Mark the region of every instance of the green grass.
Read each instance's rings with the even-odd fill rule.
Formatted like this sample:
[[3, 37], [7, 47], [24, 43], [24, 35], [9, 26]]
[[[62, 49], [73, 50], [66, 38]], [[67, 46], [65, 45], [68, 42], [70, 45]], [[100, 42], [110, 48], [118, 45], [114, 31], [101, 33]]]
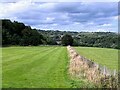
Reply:
[[100, 48], [88, 47], [76, 47], [74, 48], [78, 51], [76, 52], [79, 52], [79, 54], [95, 62], [104, 66], [104, 65], [108, 67], [110, 69], [114, 70], [114, 69], [118, 70], [118, 50], [116, 49]]
[[2, 48], [0, 48], [0, 88], [2, 88]]
[[68, 63], [69, 61], [66, 47], [50, 46], [39, 46], [37, 47], [8, 47], [1, 49], [3, 50], [2, 55], [3, 56], [2, 61], [3, 68], [2, 73], [3, 71], [3, 76], [2, 80], [3, 84], [2, 83], [3, 88], [64, 88], [83, 87], [93, 87], [92, 85], [88, 83], [84, 80], [78, 80], [71, 79], [69, 75], [68, 74]]

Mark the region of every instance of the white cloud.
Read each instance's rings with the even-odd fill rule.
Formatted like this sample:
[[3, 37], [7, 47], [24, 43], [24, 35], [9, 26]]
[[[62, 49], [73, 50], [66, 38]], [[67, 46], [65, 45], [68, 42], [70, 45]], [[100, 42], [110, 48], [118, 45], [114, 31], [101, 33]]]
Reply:
[[59, 24], [52, 24], [52, 26], [57, 26]]
[[80, 25], [80, 23], [76, 22], [73, 23], [76, 25]]
[[56, 3], [44, 3], [37, 6], [41, 9], [48, 9], [46, 10], [50, 9], [53, 9], [55, 4]]
[[107, 30], [103, 29], [97, 29], [96, 32], [105, 32]]
[[22, 0], [14, 3], [0, 3], [0, 19], [2, 17], [6, 17], [10, 15], [18, 12], [22, 12], [27, 9], [28, 9], [31, 4], [31, 0], [25, 0], [27, 1]]
[[[30, 0], [33, 2], [119, 2], [119, 0]], [[0, 0], [0, 2], [16, 2], [21, 0]], [[24, 1], [25, 1], [26, 0], [24, 0]]]
[[[34, 2], [113, 2], [113, 0], [31, 0]], [[119, 2], [119, 0], [114, 0], [114, 2]]]
[[51, 22], [55, 19], [52, 17], [47, 17], [45, 21], [47, 22]]
[[[101, 3], [101, 4], [89, 2], [83, 2], [81, 6], [81, 3], [71, 3], [67, 4], [63, 3], [36, 3], [30, 0], [25, 0], [27, 1], [22, 0], [15, 3], [0, 3], [0, 18], [8, 18], [13, 21], [14, 20], [16, 20], [22, 22], [35, 28], [45, 29], [49, 29], [68, 30], [72, 30], [79, 31], [83, 30], [90, 31], [105, 31], [116, 30], [118, 23], [117, 25], [118, 16], [116, 16], [114, 11], [117, 11], [112, 2], [109, 8], [107, 5], [105, 6], [106, 3]], [[73, 8], [76, 7], [78, 8]], [[101, 8], [102, 6], [102, 10]], [[104, 9], [105, 7], [105, 11]], [[78, 13], [77, 11], [78, 9]], [[58, 6], [60, 7], [57, 7]], [[119, 17], [120, 19], [120, 16]]]
[[94, 25], [94, 22], [89, 22], [86, 24], [90, 25]]
[[110, 24], [104, 24], [102, 25], [101, 26], [107, 27], [112, 25]]

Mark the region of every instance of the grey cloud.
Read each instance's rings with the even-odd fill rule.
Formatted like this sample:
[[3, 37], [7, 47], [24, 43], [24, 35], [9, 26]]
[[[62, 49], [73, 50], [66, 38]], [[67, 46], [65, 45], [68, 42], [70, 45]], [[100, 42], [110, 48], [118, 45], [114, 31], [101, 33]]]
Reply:
[[71, 19], [71, 20], [79, 22], [84, 22], [95, 19], [103, 18], [107, 17], [116, 16], [118, 14], [117, 7], [117, 3], [94, 3], [90, 4], [74, 3], [68, 3], [70, 4], [65, 3], [65, 4], [60, 5], [55, 8], [57, 8], [56, 10], [60, 12], [64, 12], [62, 13], [66, 12], [70, 14], [69, 15]]
[[[84, 26], [88, 24], [86, 23], [93, 22], [95, 26], [96, 25], [101, 25], [109, 23], [111, 23], [112, 20], [111, 20], [113, 16], [117, 16], [118, 12], [117, 3], [82, 3], [79, 2], [75, 3], [50, 3], [52, 4], [46, 3], [35, 3], [31, 5], [28, 9], [21, 13], [14, 13], [13, 16], [15, 16], [19, 19], [25, 23], [33, 26], [36, 25], [50, 25], [54, 24], [61, 25], [69, 25], [75, 23], [75, 22], [84, 24]], [[54, 19], [50, 21], [51, 20], [46, 20], [46, 18], [54, 18]]]

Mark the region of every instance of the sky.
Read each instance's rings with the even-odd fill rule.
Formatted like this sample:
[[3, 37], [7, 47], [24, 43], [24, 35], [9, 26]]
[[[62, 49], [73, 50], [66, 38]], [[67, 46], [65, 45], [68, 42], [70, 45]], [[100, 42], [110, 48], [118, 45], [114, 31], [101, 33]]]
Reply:
[[86, 0], [82, 1], [84, 0], [69, 0], [69, 2], [66, 0], [61, 0], [57, 1], [53, 0], [44, 0], [44, 2], [41, 0], [1, 0], [0, 3], [0, 19], [9, 19], [12, 21], [17, 21], [22, 22], [26, 25], [28, 25], [32, 27], [33, 28], [45, 30], [54, 30], [71, 31], [75, 31], [82, 32], [80, 31], [91, 32], [100, 32], [98, 31], [107, 32], [118, 32], [118, 16], [119, 18], [118, 9], [118, 4], [117, 0], [113, 1], [115, 2], [110, 2], [110, 0], [104, 0], [104, 2], [99, 0], [95, 1], [96, 0], [89, 0], [89, 2]]

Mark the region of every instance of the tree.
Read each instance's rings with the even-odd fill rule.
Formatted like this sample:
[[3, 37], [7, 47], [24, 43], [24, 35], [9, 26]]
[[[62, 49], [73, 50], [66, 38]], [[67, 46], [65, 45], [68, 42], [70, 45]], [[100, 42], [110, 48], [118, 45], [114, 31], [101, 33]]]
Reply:
[[3, 26], [2, 33], [2, 43], [4, 46], [9, 45], [22, 45], [26, 46], [28, 45], [32, 45], [37, 46], [35, 45], [43, 44], [43, 42], [46, 42], [42, 34], [41, 34], [35, 29], [33, 29], [29, 26], [25, 26], [24, 23], [16, 22], [18, 21], [11, 22], [10, 20], [4, 19], [2, 21], [2, 28]]
[[5, 29], [2, 29], [2, 45], [7, 45], [11, 44], [11, 37], [12, 37], [9, 32]]
[[73, 45], [73, 39], [71, 35], [66, 34], [66, 36], [65, 34], [62, 38], [62, 45], [66, 46], [69, 45]]

